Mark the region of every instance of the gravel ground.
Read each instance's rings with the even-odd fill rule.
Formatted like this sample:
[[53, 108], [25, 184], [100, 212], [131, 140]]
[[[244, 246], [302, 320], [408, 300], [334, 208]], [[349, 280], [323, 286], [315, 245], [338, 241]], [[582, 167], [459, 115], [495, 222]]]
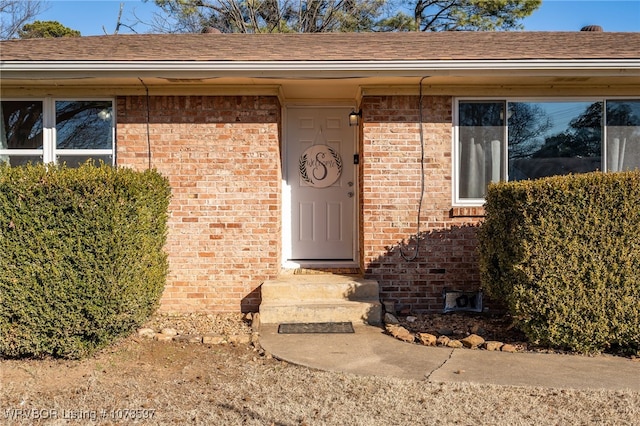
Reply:
[[[91, 358], [80, 361], [43, 360], [0, 360], [0, 403], [3, 410], [0, 416], [1, 424], [80, 424], [317, 425], [397, 425], [418, 424], [469, 425], [484, 424], [507, 425], [635, 425], [640, 417], [640, 393], [624, 391], [584, 391], [523, 387], [508, 387], [465, 384], [435, 383], [388, 378], [366, 377], [317, 371], [281, 362], [262, 353], [250, 344], [209, 345], [159, 341], [133, 336], [117, 343]], [[238, 315], [195, 315], [181, 316], [157, 315], [146, 325], [155, 328], [172, 327], [186, 334], [210, 332], [231, 335], [252, 333], [247, 320]]]
[[156, 313], [144, 326], [155, 330], [159, 332], [164, 328], [173, 328], [180, 334], [201, 334], [212, 333], [230, 336], [235, 335], [252, 334], [251, 321], [251, 314], [246, 315], [238, 313], [224, 314], [208, 314], [196, 313], [184, 314]]

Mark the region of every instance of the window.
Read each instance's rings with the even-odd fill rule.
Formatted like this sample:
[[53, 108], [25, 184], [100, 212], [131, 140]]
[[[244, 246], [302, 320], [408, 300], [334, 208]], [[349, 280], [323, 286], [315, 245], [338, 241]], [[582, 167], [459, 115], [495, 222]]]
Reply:
[[461, 204], [482, 204], [488, 183], [503, 180], [513, 181], [574, 173], [582, 173], [599, 170], [606, 171], [618, 171], [640, 168], [640, 100], [595, 100], [537, 101], [515, 100], [461, 100], [457, 102], [457, 125], [455, 153], [455, 201]]
[[14, 165], [20, 165], [32, 162], [40, 162], [60, 164], [64, 163], [74, 168], [89, 159], [101, 160], [108, 164], [114, 164], [114, 143], [113, 100], [69, 100], [45, 98], [41, 100], [1, 100], [0, 105], [0, 161]]
[[632, 170], [640, 167], [640, 100], [635, 101], [608, 101], [606, 104], [606, 126], [607, 170], [612, 171], [617, 171]]
[[461, 160], [459, 169], [459, 193], [461, 198], [482, 198], [488, 183], [504, 180], [503, 154], [505, 135], [504, 122], [505, 102], [459, 102], [459, 156]]

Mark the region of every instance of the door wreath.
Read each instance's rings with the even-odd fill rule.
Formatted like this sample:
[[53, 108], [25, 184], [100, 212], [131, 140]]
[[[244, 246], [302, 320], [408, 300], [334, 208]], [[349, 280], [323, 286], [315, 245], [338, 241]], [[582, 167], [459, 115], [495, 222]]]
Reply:
[[304, 151], [299, 160], [299, 167], [300, 175], [303, 181], [310, 186], [318, 188], [324, 188], [330, 186], [340, 178], [342, 170], [342, 161], [339, 153], [327, 145], [313, 145]]

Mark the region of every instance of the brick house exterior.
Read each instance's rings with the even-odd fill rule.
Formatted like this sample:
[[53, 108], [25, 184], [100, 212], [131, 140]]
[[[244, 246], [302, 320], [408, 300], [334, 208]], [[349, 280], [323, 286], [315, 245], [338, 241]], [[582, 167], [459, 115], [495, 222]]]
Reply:
[[[259, 284], [280, 272], [281, 180], [279, 141], [280, 106], [277, 97], [207, 97], [197, 96], [179, 97], [150, 97], [150, 137], [152, 166], [170, 179], [173, 195], [167, 247], [171, 269], [161, 307], [169, 311], [207, 310], [256, 311], [260, 303]], [[362, 111], [375, 111], [375, 118], [364, 115], [360, 152], [362, 157], [361, 212], [362, 263], [364, 275], [381, 283], [381, 298], [422, 311], [437, 310], [442, 306], [441, 294], [444, 287], [466, 290], [477, 290], [479, 279], [475, 259], [474, 227], [482, 217], [476, 208], [464, 213], [451, 208], [451, 96], [426, 97], [427, 113], [434, 121], [424, 125], [428, 136], [425, 172], [429, 196], [424, 205], [420, 250], [415, 261], [404, 261], [399, 253], [401, 242], [416, 232], [416, 206], [420, 197], [418, 118], [418, 98], [414, 96], [376, 96], [363, 98]], [[145, 169], [149, 161], [146, 133], [146, 98], [140, 96], [117, 98], [117, 163], [124, 166]], [[207, 111], [226, 111], [212, 120]], [[409, 243], [405, 251], [412, 255], [413, 246]], [[414, 122], [408, 129], [406, 121]]]
[[425, 197], [423, 201], [418, 256], [414, 261], [405, 261], [398, 252], [402, 249], [411, 259], [415, 245], [407, 239], [417, 232], [416, 210], [420, 197], [420, 153], [418, 96], [374, 96], [362, 98], [363, 113], [362, 148], [363, 158], [362, 210], [363, 262], [366, 275], [380, 281], [382, 300], [391, 300], [414, 311], [436, 311], [442, 308], [442, 289], [477, 290], [479, 282], [475, 251], [474, 228], [481, 219], [482, 209], [453, 209], [451, 204], [452, 166], [451, 144], [452, 136], [452, 96], [428, 96], [424, 98], [426, 120], [424, 124], [425, 142]]
[[[482, 204], [456, 200], [456, 107], [458, 99], [545, 98], [640, 98], [640, 35], [609, 33], [452, 33], [444, 34], [332, 34], [315, 37], [311, 35], [172, 35], [116, 36], [2, 42], [2, 99], [92, 97], [114, 99], [114, 165], [139, 169], [153, 167], [169, 179], [172, 191], [167, 249], [171, 269], [160, 307], [166, 311], [256, 311], [260, 307], [260, 284], [294, 266], [357, 273], [380, 282], [380, 299], [421, 312], [441, 310], [443, 289], [478, 290], [480, 283], [476, 261], [474, 232], [483, 215]], [[345, 261], [301, 262], [289, 253], [285, 236], [291, 226], [287, 212], [285, 156], [291, 133], [286, 113], [291, 105], [346, 105], [362, 112], [360, 123], [354, 130], [357, 156], [355, 205], [354, 258]], [[265, 46], [259, 53], [249, 46]]]
[[[246, 311], [256, 310], [260, 302], [259, 283], [279, 272], [280, 264], [279, 239], [281, 223], [280, 202], [279, 136], [280, 106], [276, 97], [231, 96], [225, 97], [201, 96], [160, 96], [149, 98], [151, 161], [152, 166], [169, 178], [172, 189], [168, 242], [166, 247], [170, 260], [170, 272], [161, 307], [169, 311], [236, 311], [240, 307]], [[138, 96], [117, 98], [117, 164], [144, 170], [150, 161], [146, 135], [146, 98]], [[212, 117], [210, 111], [224, 111]]]

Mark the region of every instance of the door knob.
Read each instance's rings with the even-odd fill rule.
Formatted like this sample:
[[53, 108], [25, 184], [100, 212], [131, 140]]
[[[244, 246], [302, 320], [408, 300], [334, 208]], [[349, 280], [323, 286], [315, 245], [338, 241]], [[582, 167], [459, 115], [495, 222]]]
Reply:
[[354, 196], [354, 192], [353, 191], [349, 191], [348, 193], [348, 197], [351, 198]]

